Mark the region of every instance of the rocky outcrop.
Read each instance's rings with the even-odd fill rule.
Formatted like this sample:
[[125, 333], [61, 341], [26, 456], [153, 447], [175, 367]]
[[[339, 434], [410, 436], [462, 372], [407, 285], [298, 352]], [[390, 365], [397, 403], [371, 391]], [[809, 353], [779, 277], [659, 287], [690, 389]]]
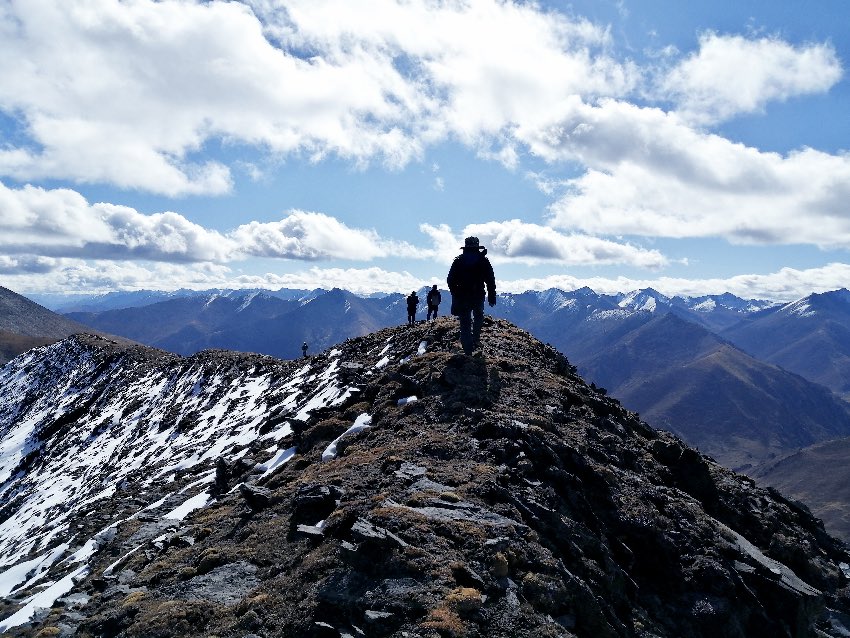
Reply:
[[[257, 469], [245, 459], [271, 454], [259, 440], [232, 446], [193, 471], [214, 486], [205, 504], [170, 524], [151, 509], [114, 526], [68, 593], [34, 623], [10, 628], [11, 635], [144, 636], [396, 636], [732, 637], [843, 636], [849, 630], [848, 554], [804, 507], [717, 465], [670, 434], [654, 430], [614, 400], [584, 383], [564, 356], [505, 321], [487, 322], [483, 350], [471, 356], [460, 354], [455, 321], [442, 318], [434, 323], [388, 329], [341, 344], [334, 352], [310, 359], [311, 370], [336, 390], [323, 404], [317, 391], [310, 400], [267, 408], [268, 428], [292, 425], [278, 448], [295, 451]], [[123, 477], [141, 507], [153, 501], [143, 484], [151, 468]], [[232, 355], [233, 368], [273, 365]]]

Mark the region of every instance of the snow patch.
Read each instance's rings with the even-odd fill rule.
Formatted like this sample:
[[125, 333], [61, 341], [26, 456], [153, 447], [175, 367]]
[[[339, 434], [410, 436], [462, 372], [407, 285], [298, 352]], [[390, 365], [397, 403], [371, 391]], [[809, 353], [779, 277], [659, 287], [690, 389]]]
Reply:
[[260, 465], [258, 469], [262, 469], [263, 471], [262, 477], [266, 476], [272, 473], [288, 461], [295, 455], [297, 448], [295, 447], [288, 448], [279, 450], [271, 459]]
[[323, 452], [321, 457], [323, 462], [336, 458], [337, 454], [337, 448], [338, 444], [344, 437], [361, 431], [367, 428], [371, 427], [372, 417], [365, 412], [358, 416], [353, 425], [348, 428], [344, 433], [331, 442]]
[[0, 598], [7, 596], [16, 589], [18, 585], [27, 581], [25, 587], [35, 583], [50, 567], [68, 549], [69, 545], [66, 543], [40, 556], [13, 566], [0, 573]]
[[210, 495], [206, 492], [202, 492], [188, 499], [182, 504], [164, 515], [163, 518], [177, 520], [182, 520], [193, 511], [207, 505], [210, 500]]
[[785, 308], [788, 314], [795, 315], [802, 317], [810, 317], [816, 315], [816, 311], [812, 309], [807, 299], [803, 299], [789, 304]]
[[25, 606], [11, 616], [0, 622], [0, 632], [6, 631], [11, 628], [19, 626], [29, 621], [38, 609], [46, 609], [51, 607], [57, 599], [71, 590], [75, 584], [77, 578], [84, 577], [88, 571], [88, 565], [83, 565], [56, 582], [51, 584], [48, 588], [36, 594], [30, 598]]

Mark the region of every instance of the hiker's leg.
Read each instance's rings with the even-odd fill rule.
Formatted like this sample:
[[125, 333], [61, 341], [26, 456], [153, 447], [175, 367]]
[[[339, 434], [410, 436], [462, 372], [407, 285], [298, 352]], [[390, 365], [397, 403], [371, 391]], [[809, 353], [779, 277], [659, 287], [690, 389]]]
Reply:
[[472, 335], [473, 347], [478, 347], [480, 344], [480, 335], [483, 323], [483, 318], [484, 314], [483, 307], [483, 300], [474, 304], [472, 311]]
[[472, 322], [472, 318], [469, 311], [465, 311], [459, 315], [460, 333], [460, 339], [463, 349], [466, 354], [471, 354], [473, 347]]

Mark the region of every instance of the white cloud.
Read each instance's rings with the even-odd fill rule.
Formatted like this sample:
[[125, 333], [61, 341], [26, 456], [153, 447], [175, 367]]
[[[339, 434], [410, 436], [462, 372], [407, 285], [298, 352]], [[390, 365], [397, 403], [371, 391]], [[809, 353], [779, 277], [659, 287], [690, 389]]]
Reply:
[[129, 207], [105, 203], [89, 204], [81, 194], [69, 189], [45, 189], [28, 185], [19, 189], [10, 188], [0, 183], [0, 249], [11, 255], [125, 260], [134, 259], [177, 262], [228, 262], [254, 257], [266, 257], [299, 260], [319, 260], [342, 259], [365, 261], [388, 256], [420, 257], [419, 252], [407, 243], [382, 239], [375, 231], [352, 228], [332, 217], [316, 212], [291, 211], [279, 221], [263, 223], [252, 221], [226, 233], [205, 228], [172, 211], [145, 215]]
[[668, 264], [668, 260], [657, 250], [649, 250], [628, 244], [580, 234], [563, 234], [549, 227], [528, 223], [517, 219], [506, 221], [467, 225], [460, 234], [455, 234], [448, 225], [433, 226], [425, 223], [419, 229], [430, 237], [436, 253], [443, 261], [447, 261], [457, 254], [466, 236], [478, 236], [482, 246], [487, 246], [489, 258], [496, 263], [514, 262], [532, 265], [547, 263], [569, 265], [595, 265], [618, 264], [647, 268], [658, 268]]
[[578, 160], [589, 168], [582, 176], [565, 182], [567, 191], [551, 208], [553, 226], [594, 234], [675, 237], [721, 237], [736, 243], [814, 244], [823, 247], [850, 247], [850, 219], [844, 213], [850, 192], [850, 154], [833, 155], [806, 148], [786, 155], [762, 152], [716, 135], [699, 132], [685, 125], [676, 115], [608, 99], [595, 106], [574, 102], [559, 123], [537, 138], [528, 140], [537, 153], [552, 160]]
[[33, 254], [42, 256], [132, 259], [136, 258], [171, 261], [222, 261], [233, 249], [233, 242], [217, 232], [206, 229], [173, 212], [144, 215], [132, 208], [105, 203], [89, 204], [81, 194], [69, 189], [45, 189], [29, 185], [13, 190], [0, 182], [0, 208], [5, 212], [0, 219], [0, 248], [9, 254]]
[[0, 274], [9, 274], [14, 275], [23, 274], [27, 275], [49, 273], [57, 269], [60, 262], [53, 258], [44, 257], [32, 255], [22, 255], [18, 256], [0, 255]]
[[287, 217], [278, 222], [262, 223], [254, 221], [240, 226], [227, 235], [238, 245], [237, 254], [246, 257], [271, 257], [308, 260], [346, 259], [362, 261], [393, 255], [416, 256], [416, 249], [403, 242], [393, 242], [381, 239], [375, 231], [350, 228], [334, 218], [323, 214], [296, 210], [289, 213]]
[[659, 83], [660, 91], [675, 102], [677, 112], [689, 121], [701, 124], [708, 124], [728, 119], [738, 114], [761, 111], [769, 101], [782, 101], [795, 96], [828, 91], [842, 76], [843, 70], [834, 48], [828, 44], [816, 43], [794, 46], [777, 38], [748, 39], [739, 35], [724, 35], [708, 32], [700, 36], [699, 50], [673, 67]]
[[395, 272], [377, 268], [348, 269], [315, 267], [291, 273], [242, 274], [227, 266], [207, 263], [181, 265], [166, 263], [143, 262], [89, 261], [74, 259], [54, 260], [47, 272], [12, 269], [7, 272], [4, 268], [6, 262], [0, 257], [0, 271], [4, 276], [3, 285], [23, 294], [34, 293], [72, 294], [76, 292], [95, 293], [119, 290], [174, 290], [182, 288], [197, 290], [217, 288], [263, 288], [276, 290], [282, 287], [299, 289], [332, 288], [336, 287], [360, 294], [379, 292], [391, 293], [411, 290], [442, 281], [445, 276], [423, 279], [406, 272]]
[[[33, 144], [0, 148], [0, 173], [21, 181], [54, 178], [103, 183], [173, 195], [226, 192], [233, 186], [229, 167], [201, 156], [210, 140], [252, 145], [278, 154], [301, 153], [316, 161], [331, 153], [363, 164], [376, 158], [396, 167], [420, 156], [425, 145], [451, 137], [489, 149], [487, 138], [548, 121], [550, 108], [572, 94], [619, 95], [633, 87], [638, 74], [632, 64], [620, 64], [605, 53], [609, 33], [590, 23], [544, 12], [534, 5], [484, 0], [455, 3], [386, 0], [352, 3], [342, 0], [274, 2], [253, 2], [253, 10], [239, 2], [134, 1], [92, 0], [82, 3], [33, 0], [0, 4], [0, 57], [12, 61], [0, 75], [0, 110], [21, 120]], [[509, 145], [493, 151], [509, 162], [514, 152]]]
[[406, 292], [431, 284], [433, 281], [442, 282], [446, 276], [422, 279], [405, 271], [399, 272], [388, 271], [379, 267], [356, 269], [328, 268], [316, 268], [289, 274], [270, 274], [251, 276], [241, 276], [235, 279], [239, 287], [254, 287], [312, 289], [319, 287], [324, 289], [341, 288], [358, 294]]
[[23, 294], [30, 292], [39, 292], [60, 294], [87, 293], [103, 293], [116, 290], [175, 290], [180, 288], [203, 289], [215, 288], [234, 278], [233, 272], [226, 266], [208, 263], [198, 264], [177, 264], [162, 262], [94, 260], [71, 259], [53, 259], [50, 271], [34, 273], [19, 269], [4, 273], [4, 285]]
[[[108, 292], [114, 290], [175, 290], [181, 288], [200, 290], [215, 288], [287, 288], [306, 289], [339, 287], [359, 294], [405, 292], [435, 283], [443, 285], [445, 275], [443, 269], [429, 277], [420, 277], [405, 271], [393, 271], [380, 268], [311, 268], [290, 273], [242, 274], [225, 265], [98, 261], [90, 262], [74, 259], [55, 260], [47, 273], [37, 270], [8, 272], [4, 270], [5, 259], [0, 259], [0, 273], [4, 273], [3, 285], [23, 294], [40, 293]], [[780, 301], [790, 301], [815, 293], [845, 288], [850, 278], [850, 264], [832, 263], [822, 267], [807, 269], [783, 268], [776, 272], [763, 274], [745, 274], [724, 278], [693, 279], [662, 277], [640, 279], [624, 277], [578, 277], [567, 274], [509, 280], [498, 278], [497, 283], [500, 292], [520, 293], [529, 290], [545, 290], [553, 287], [569, 290], [587, 286], [599, 293], [611, 294], [651, 287], [668, 296], [681, 295], [697, 296], [730, 292], [746, 299], [753, 298]]]

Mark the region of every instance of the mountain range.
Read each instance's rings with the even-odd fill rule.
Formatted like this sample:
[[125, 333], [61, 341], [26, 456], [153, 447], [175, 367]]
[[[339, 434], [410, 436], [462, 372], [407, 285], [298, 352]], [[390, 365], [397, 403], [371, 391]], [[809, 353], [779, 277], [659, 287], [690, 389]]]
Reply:
[[456, 321], [442, 318], [435, 322], [388, 328], [339, 343], [335, 348], [302, 360], [286, 361], [256, 354], [211, 349], [188, 357], [92, 336], [76, 336], [28, 352], [0, 369], [0, 630], [10, 636], [142, 637], [349, 636], [555, 637], [706, 637], [846, 636], [850, 630], [850, 555], [804, 507], [717, 464], [669, 433], [657, 431], [604, 392], [585, 383], [564, 355], [503, 319], [486, 320], [483, 350], [471, 357], [459, 352]]
[[[690, 298], [665, 296], [652, 289], [617, 295], [600, 295], [587, 288], [569, 292], [558, 290], [501, 295], [492, 314], [510, 320], [566, 353], [583, 374], [640, 412], [656, 426], [668, 428], [728, 466], [743, 470], [821, 440], [850, 435], [850, 409], [820, 385], [830, 380], [829, 390], [840, 391], [840, 374], [827, 378], [817, 364], [824, 352], [831, 351], [837, 366], [846, 358], [850, 362], [850, 339], [845, 356], [818, 337], [828, 325], [833, 335], [850, 316], [849, 293], [838, 291], [783, 306], [762, 301], [740, 299], [729, 294]], [[403, 294], [365, 298], [343, 291], [282, 291], [178, 291], [160, 302], [115, 309], [117, 297], [136, 304], [163, 292], [120, 293], [86, 301], [107, 309], [67, 313], [68, 319], [187, 356], [208, 347], [257, 352], [284, 358], [297, 358], [305, 341], [312, 352], [321, 351], [349, 338], [402, 322], [405, 311]], [[807, 360], [807, 351], [815, 363], [788, 368], [764, 350], [771, 343], [783, 343], [782, 353], [794, 352], [798, 363]], [[450, 306], [450, 293], [444, 291], [444, 310]]]
[[812, 295], [777, 308], [755, 313], [737, 325], [731, 326], [722, 332], [723, 336], [747, 352], [760, 359], [780, 366], [826, 386], [846, 399], [850, 399], [850, 297], [850, 291], [843, 289], [836, 291]]
[[[487, 311], [508, 319], [564, 352], [585, 376], [640, 413], [652, 424], [672, 431], [727, 466], [747, 472], [810, 445], [850, 435], [847, 403], [829, 391], [841, 393], [840, 374], [825, 379], [817, 362], [827, 352], [836, 363], [846, 358], [833, 337], [850, 318], [847, 290], [816, 295], [786, 305], [740, 299], [730, 294], [691, 298], [669, 298], [651, 289], [618, 295], [600, 295], [587, 288], [569, 292], [557, 290], [500, 295], [497, 306]], [[299, 357], [305, 340], [314, 354], [352, 337], [405, 321], [404, 295], [363, 298], [344, 291], [180, 291], [157, 303], [117, 309], [115, 303], [139, 303], [156, 296], [153, 292], [123, 293], [88, 299], [88, 313], [71, 313], [70, 318], [187, 356], [205, 347], [259, 352], [286, 358]], [[807, 500], [833, 531], [850, 539], [850, 527], [841, 522], [850, 505], [821, 510], [816, 502]], [[755, 355], [771, 344], [782, 344], [781, 352], [793, 352], [800, 365], [784, 367]], [[450, 294], [444, 290], [442, 312], [449, 308]], [[791, 492], [795, 497], [806, 499], [805, 492]], [[816, 362], [805, 367], [807, 356]]]

